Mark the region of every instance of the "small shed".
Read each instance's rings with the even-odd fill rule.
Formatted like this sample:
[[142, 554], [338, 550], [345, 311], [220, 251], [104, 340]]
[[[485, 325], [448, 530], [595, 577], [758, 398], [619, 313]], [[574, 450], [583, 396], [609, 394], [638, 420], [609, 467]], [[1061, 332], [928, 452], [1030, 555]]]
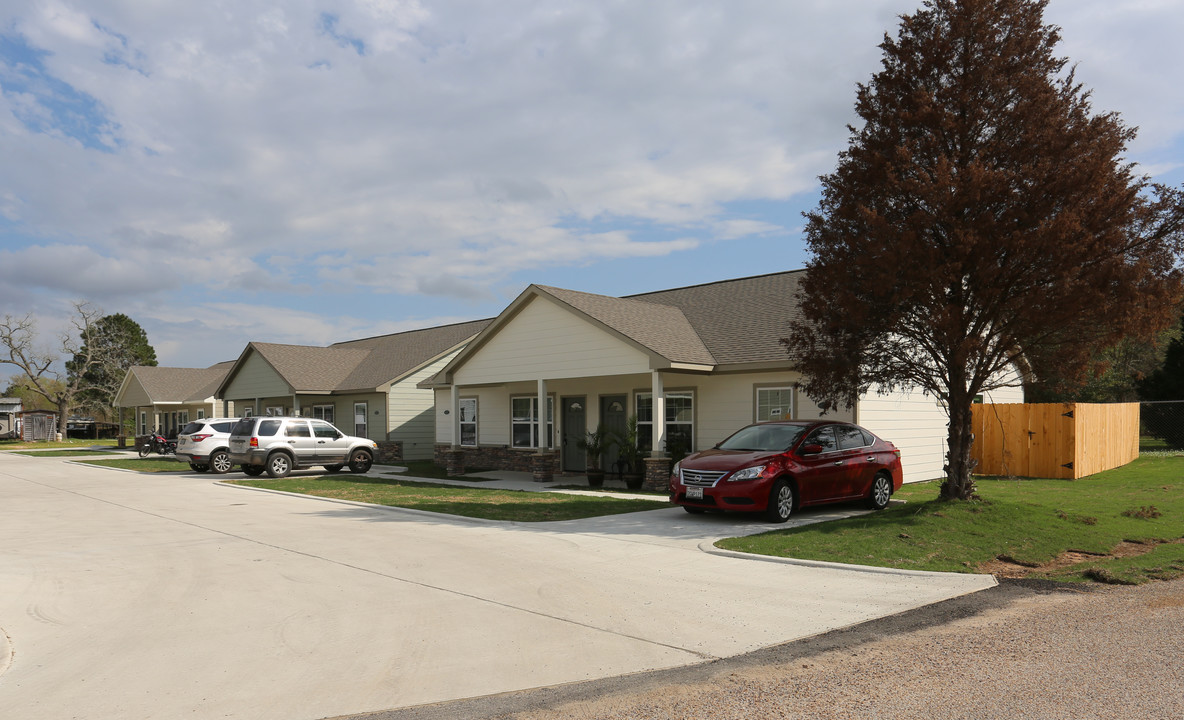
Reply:
[[57, 411], [41, 410], [23, 411], [18, 414], [21, 430], [21, 440], [28, 442], [35, 442], [55, 440], [57, 437], [58, 415]]

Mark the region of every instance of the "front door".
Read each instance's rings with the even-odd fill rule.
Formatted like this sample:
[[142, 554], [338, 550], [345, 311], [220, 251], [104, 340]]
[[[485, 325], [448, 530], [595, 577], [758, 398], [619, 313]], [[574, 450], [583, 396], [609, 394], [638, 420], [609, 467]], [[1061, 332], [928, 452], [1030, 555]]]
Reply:
[[563, 435], [562, 439], [563, 469], [574, 472], [586, 472], [586, 452], [579, 447], [579, 442], [584, 439], [586, 432], [586, 412], [585, 407], [586, 401], [585, 397], [562, 398], [562, 411]]
[[627, 395], [612, 395], [600, 397], [600, 415], [602, 426], [610, 433], [610, 441], [604, 453], [601, 467], [608, 473], [620, 473], [620, 469], [616, 466], [619, 456], [616, 444], [611, 442], [611, 438], [624, 433], [627, 420]]

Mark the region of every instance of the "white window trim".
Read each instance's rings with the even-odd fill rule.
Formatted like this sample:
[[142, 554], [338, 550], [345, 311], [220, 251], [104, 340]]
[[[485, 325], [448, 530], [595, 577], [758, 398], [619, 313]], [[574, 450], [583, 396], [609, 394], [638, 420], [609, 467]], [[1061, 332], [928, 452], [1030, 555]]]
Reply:
[[[458, 445], [462, 447], [479, 447], [479, 441], [478, 435], [479, 431], [479, 398], [475, 396], [469, 397], [459, 397], [459, 402], [461, 414], [458, 423], [460, 430], [460, 436], [458, 439]], [[472, 403], [473, 412], [471, 420], [464, 420], [463, 408], [468, 401]], [[464, 442], [465, 437], [464, 426], [471, 425], [473, 426], [471, 443]]]
[[[692, 450], [695, 445], [696, 422], [697, 408], [696, 393], [694, 389], [670, 389], [663, 393], [667, 401], [666, 407], [668, 411], [671, 407], [668, 400], [672, 397], [690, 396], [691, 402], [691, 418], [690, 422], [666, 420], [666, 436], [668, 445], [670, 436], [669, 428], [673, 425], [682, 426], [689, 426]], [[634, 413], [638, 418], [638, 437], [644, 442], [652, 437], [652, 421], [641, 421], [639, 412], [641, 399], [648, 397], [652, 399], [652, 390], [639, 390], [634, 392]]]
[[[369, 426], [368, 411], [368, 402], [355, 402], [353, 405], [353, 415], [354, 435], [358, 437], [368, 437]], [[358, 409], [360, 406], [362, 409], [361, 415], [363, 419], [362, 427], [364, 431], [358, 432], [359, 425], [357, 419], [359, 414]]]
[[[797, 393], [792, 384], [767, 384], [754, 386], [753, 403], [753, 418], [754, 422], [759, 422], [777, 419], [785, 420], [794, 419], [797, 413], [796, 402], [797, 404]], [[783, 391], [788, 390], [790, 394], [789, 411], [789, 415], [783, 415], [779, 418], [767, 418], [763, 420], [760, 417], [760, 392], [769, 390], [779, 390]]]
[[[542, 439], [541, 433], [536, 436], [536, 429], [540, 426], [538, 413], [538, 395], [517, 394], [510, 397], [509, 409], [510, 415], [510, 446], [515, 449], [540, 449], [538, 442]], [[515, 422], [514, 415], [514, 400], [519, 399], [525, 399], [532, 398], [531, 409], [531, 416], [529, 423], [531, 430], [531, 438], [537, 444], [527, 445], [514, 445], [515, 436], [514, 429], [516, 425], [527, 424], [523, 422]], [[546, 423], [550, 436], [554, 441], [555, 422], [554, 411], [556, 400], [556, 395], [548, 393], [547, 402], [550, 418]]]

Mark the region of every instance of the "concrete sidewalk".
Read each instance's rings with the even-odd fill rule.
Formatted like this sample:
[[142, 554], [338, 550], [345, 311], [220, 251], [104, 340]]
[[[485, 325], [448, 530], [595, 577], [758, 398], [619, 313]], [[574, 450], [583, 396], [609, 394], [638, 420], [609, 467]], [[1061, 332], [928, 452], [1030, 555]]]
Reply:
[[750, 527], [723, 516], [690, 516], [675, 507], [606, 518], [531, 525], [477, 521], [219, 486], [206, 474], [139, 475], [43, 458], [0, 455], [0, 496], [5, 498], [0, 534], [0, 627], [12, 641], [11, 665], [0, 678], [0, 704], [11, 717], [315, 719], [699, 663], [801, 638], [993, 586], [990, 576], [868, 573], [848, 568], [816, 568], [705, 554], [698, 543]]

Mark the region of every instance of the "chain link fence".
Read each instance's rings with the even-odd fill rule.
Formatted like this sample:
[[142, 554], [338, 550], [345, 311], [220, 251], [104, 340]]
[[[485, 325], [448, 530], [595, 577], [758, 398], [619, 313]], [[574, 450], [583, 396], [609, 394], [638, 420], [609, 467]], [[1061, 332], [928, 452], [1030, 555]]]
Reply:
[[1169, 451], [1184, 451], [1184, 400], [1180, 401], [1149, 401], [1140, 403], [1140, 452]]

